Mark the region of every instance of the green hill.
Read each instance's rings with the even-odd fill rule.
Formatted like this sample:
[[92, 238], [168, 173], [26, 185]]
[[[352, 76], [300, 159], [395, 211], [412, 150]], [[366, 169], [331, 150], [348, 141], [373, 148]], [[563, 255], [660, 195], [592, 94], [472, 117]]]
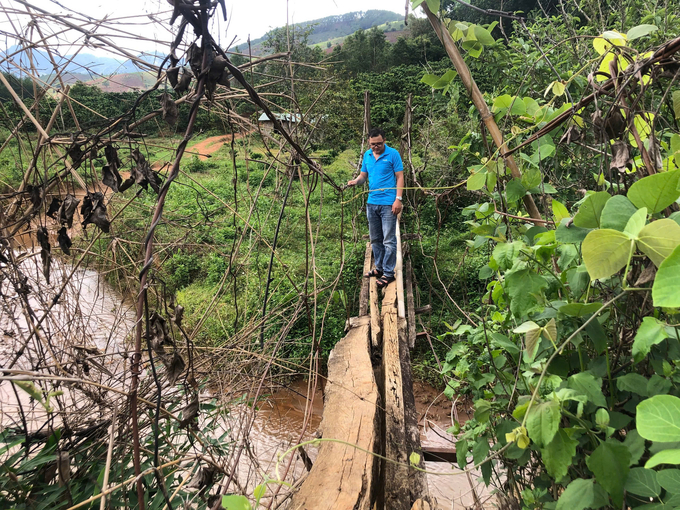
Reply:
[[[353, 33], [360, 29], [367, 30], [374, 26], [380, 26], [390, 22], [397, 30], [401, 29], [394, 22], [403, 22], [403, 16], [392, 11], [380, 10], [369, 10], [364, 12], [360, 11], [335, 16], [331, 16], [315, 20], [294, 24], [299, 28], [314, 27], [313, 33], [309, 37], [308, 42], [312, 45], [329, 41], [337, 40]], [[268, 33], [261, 38], [252, 41], [253, 53], [258, 53], [261, 51], [262, 43], [267, 40]]]

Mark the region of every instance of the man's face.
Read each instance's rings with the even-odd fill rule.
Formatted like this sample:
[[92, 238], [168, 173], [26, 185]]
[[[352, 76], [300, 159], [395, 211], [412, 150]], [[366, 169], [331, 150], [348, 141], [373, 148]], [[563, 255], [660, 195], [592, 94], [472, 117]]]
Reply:
[[375, 155], [379, 155], [383, 153], [385, 149], [384, 138], [381, 136], [377, 136], [375, 137], [371, 137], [368, 139], [369, 145], [372, 151]]

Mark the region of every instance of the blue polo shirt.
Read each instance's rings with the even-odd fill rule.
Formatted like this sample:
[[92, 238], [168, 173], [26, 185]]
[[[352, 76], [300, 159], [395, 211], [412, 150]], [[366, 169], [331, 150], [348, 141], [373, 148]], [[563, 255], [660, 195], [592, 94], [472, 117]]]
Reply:
[[395, 172], [403, 172], [403, 164], [400, 156], [397, 150], [385, 145], [385, 150], [376, 161], [371, 149], [367, 150], [363, 157], [362, 172], [368, 173], [369, 189], [368, 204], [379, 205], [392, 205], [396, 199], [396, 179]]

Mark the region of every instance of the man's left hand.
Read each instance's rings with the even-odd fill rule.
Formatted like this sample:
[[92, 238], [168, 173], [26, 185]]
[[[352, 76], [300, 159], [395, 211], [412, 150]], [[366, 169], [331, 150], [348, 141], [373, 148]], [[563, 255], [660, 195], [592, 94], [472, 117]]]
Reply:
[[403, 207], [402, 201], [398, 200], [395, 200], [392, 206], [392, 214], [397, 215], [402, 211]]

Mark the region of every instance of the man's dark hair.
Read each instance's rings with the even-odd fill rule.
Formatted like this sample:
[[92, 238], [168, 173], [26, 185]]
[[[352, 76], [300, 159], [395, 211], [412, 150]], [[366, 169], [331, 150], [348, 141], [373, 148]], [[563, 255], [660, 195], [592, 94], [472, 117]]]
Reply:
[[385, 133], [382, 129], [378, 128], [372, 128], [369, 132], [368, 134], [368, 138], [371, 138], [381, 136], [384, 140], [385, 138]]

